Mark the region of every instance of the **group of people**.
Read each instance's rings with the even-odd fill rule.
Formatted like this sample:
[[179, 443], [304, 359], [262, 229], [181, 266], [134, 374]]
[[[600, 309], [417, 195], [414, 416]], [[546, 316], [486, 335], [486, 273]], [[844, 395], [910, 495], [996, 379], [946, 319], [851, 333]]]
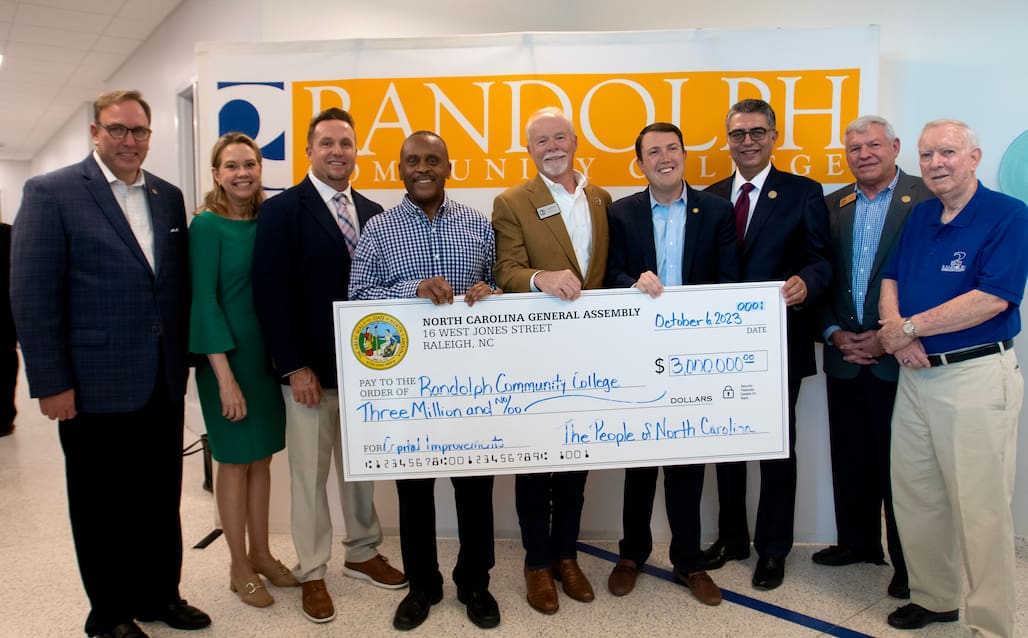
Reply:
[[[524, 135], [537, 176], [496, 196], [491, 217], [451, 199], [444, 188], [452, 167], [445, 142], [436, 132], [416, 131], [401, 144], [399, 171], [406, 193], [389, 211], [350, 187], [358, 148], [355, 122], [348, 112], [331, 107], [312, 118], [307, 134], [308, 174], [299, 184], [264, 202], [259, 147], [244, 134], [224, 134], [212, 151], [213, 186], [188, 228], [179, 189], [141, 169], [150, 138], [150, 108], [137, 91], [116, 91], [98, 97], [90, 130], [96, 150], [81, 163], [29, 180], [13, 232], [12, 299], [31, 390], [46, 417], [59, 420], [76, 554], [91, 608], [84, 630], [91, 636], [145, 638], [136, 619], [196, 630], [212, 621], [179, 596], [182, 543], [179, 517], [183, 396], [191, 352], [213, 456], [220, 464], [215, 490], [230, 555], [230, 586], [246, 604], [262, 607], [274, 602], [265, 584], [302, 588], [302, 613], [318, 624], [336, 616], [325, 578], [333, 544], [326, 483], [333, 458], [340, 478], [343, 460], [331, 305], [338, 299], [422, 298], [446, 305], [460, 295], [469, 306], [494, 293], [542, 292], [573, 303], [585, 289], [623, 286], [656, 297], [668, 286], [780, 280], [787, 310], [790, 457], [762, 462], [756, 524], [751, 538], [746, 507], [746, 464], [718, 464], [718, 539], [705, 550], [700, 545], [701, 464], [662, 468], [674, 575], [702, 604], [719, 605], [723, 596], [708, 572], [758, 553], [751, 584], [762, 591], [781, 586], [792, 544], [796, 485], [796, 404], [802, 379], [815, 373], [814, 336], [823, 337], [838, 542], [812, 557], [823, 566], [884, 562], [880, 520], [884, 505], [888, 551], [895, 572], [887, 593], [911, 601], [888, 616], [891, 626], [908, 629], [959, 618], [963, 563], [968, 582], [966, 621], [981, 636], [1012, 636], [1014, 616], [1012, 499], [1016, 432], [1024, 385], [1012, 347], [1028, 270], [1028, 210], [1023, 203], [985, 188], [974, 175], [981, 153], [973, 130], [953, 119], [928, 122], [918, 143], [922, 180], [896, 167], [900, 143], [888, 121], [876, 116], [858, 117], [845, 131], [846, 159], [857, 182], [826, 197], [815, 181], [775, 169], [771, 157], [778, 135], [773, 108], [762, 100], [745, 99], [729, 108], [725, 130], [735, 173], [701, 192], [685, 182], [683, 132], [671, 122], [649, 123], [635, 140], [636, 161], [649, 186], [617, 202], [574, 168], [578, 136], [564, 111], [548, 107], [529, 116]], [[345, 528], [343, 573], [384, 588], [410, 588], [392, 616], [395, 629], [421, 626], [444, 589], [436, 552], [434, 479], [397, 480], [403, 574], [376, 550], [383, 540], [370, 483], [339, 481]], [[587, 473], [518, 473], [514, 498], [523, 540], [526, 601], [544, 615], [559, 611], [558, 587], [573, 601], [592, 602], [595, 591], [576, 560]], [[460, 548], [452, 576], [470, 621], [484, 629], [500, 624], [499, 605], [488, 589], [494, 558], [492, 477], [453, 477]], [[616, 597], [630, 594], [652, 550], [651, 520], [659, 467], [625, 470], [622, 540], [607, 586]], [[295, 567], [288, 569], [268, 550], [269, 459], [288, 446]], [[149, 566], [147, 581], [125, 579], [141, 563]]]

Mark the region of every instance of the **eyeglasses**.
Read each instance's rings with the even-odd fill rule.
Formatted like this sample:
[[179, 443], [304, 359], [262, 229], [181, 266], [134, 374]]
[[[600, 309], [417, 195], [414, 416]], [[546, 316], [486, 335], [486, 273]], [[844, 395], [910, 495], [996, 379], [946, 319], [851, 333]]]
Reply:
[[114, 124], [108, 125], [98, 122], [96, 124], [107, 131], [112, 138], [120, 140], [124, 138], [130, 131], [135, 141], [145, 141], [151, 136], [151, 129], [141, 126], [130, 128], [120, 124]]
[[744, 141], [747, 133], [754, 142], [760, 142], [766, 137], [769, 131], [765, 128], [761, 127], [756, 128], [746, 129], [737, 129], [729, 132], [728, 136], [731, 141], [736, 143], [740, 143]]

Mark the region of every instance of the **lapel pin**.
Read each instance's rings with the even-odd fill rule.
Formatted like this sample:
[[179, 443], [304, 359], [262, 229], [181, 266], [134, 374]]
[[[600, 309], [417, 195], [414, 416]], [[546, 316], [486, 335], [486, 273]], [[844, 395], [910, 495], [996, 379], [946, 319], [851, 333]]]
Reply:
[[601, 199], [598, 197], [594, 199], [594, 205], [599, 207], [600, 206], [602, 205]]
[[694, 214], [698, 214], [699, 213], [699, 209], [698, 207], [694, 207], [691, 212]]
[[909, 203], [911, 202], [911, 198], [909, 195], [906, 195], [902, 196], [901, 201], [904, 203]]
[[158, 195], [158, 192], [156, 188], [151, 188], [151, 192], [154, 196]]
[[773, 200], [773, 199], [777, 198], [778, 194], [775, 190], [772, 190], [768, 192], [768, 198]]

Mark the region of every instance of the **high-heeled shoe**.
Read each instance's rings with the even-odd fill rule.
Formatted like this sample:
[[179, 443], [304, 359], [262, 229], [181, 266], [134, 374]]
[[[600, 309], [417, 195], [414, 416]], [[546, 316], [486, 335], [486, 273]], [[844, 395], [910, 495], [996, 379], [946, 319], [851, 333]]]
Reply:
[[237, 584], [236, 581], [230, 578], [230, 590], [238, 595], [241, 601], [249, 605], [261, 608], [269, 606], [273, 604], [274, 600], [270, 593], [266, 589], [259, 576], [254, 575], [254, 579], [244, 583]]
[[251, 565], [256, 572], [262, 575], [273, 585], [277, 587], [299, 587], [301, 583], [297, 580], [290, 570], [280, 561], [273, 558], [262, 563], [258, 563], [251, 560]]

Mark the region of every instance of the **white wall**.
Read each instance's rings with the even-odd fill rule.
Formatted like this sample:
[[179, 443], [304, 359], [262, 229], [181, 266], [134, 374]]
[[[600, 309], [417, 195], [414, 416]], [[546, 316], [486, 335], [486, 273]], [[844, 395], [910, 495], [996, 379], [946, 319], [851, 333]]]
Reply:
[[[757, 0], [739, 0], [728, 5], [697, 1], [636, 0], [628, 4], [611, 0], [522, 0], [518, 3], [442, 0], [428, 5], [410, 0], [394, 0], [388, 3], [317, 0], [286, 4], [277, 0], [185, 0], [138, 52], [109, 82], [110, 87], [142, 89], [154, 109], [153, 136], [147, 169], [180, 184], [175, 131], [175, 95], [195, 78], [194, 41], [296, 40], [414, 36], [525, 31], [631, 30], [673, 28], [717, 28], [820, 27], [875, 23], [881, 26], [880, 112], [892, 121], [905, 144], [899, 161], [910, 172], [917, 172], [914, 145], [922, 123], [940, 116], [964, 119], [978, 130], [985, 154], [978, 175], [987, 186], [995, 187], [1000, 153], [1024, 129], [1023, 105], [1028, 99], [1028, 83], [1010, 80], [1023, 77], [1022, 62], [1028, 58], [1028, 42], [1021, 32], [1028, 19], [1028, 5], [1021, 0], [995, 0], [987, 6], [950, 0], [910, 0], [905, 3], [878, 0], [850, 3], [798, 0], [771, 5]], [[834, 530], [825, 420], [823, 376], [806, 380], [800, 397], [798, 450], [800, 470], [796, 531], [797, 541], [832, 542]], [[596, 472], [590, 477], [582, 538], [616, 538], [620, 535], [621, 472]], [[1017, 533], [1028, 536], [1028, 439], [1021, 437], [1014, 509]], [[496, 481], [496, 525], [498, 533], [517, 536], [510, 476]], [[287, 529], [285, 459], [276, 458], [275, 528]], [[396, 529], [395, 489], [385, 482], [377, 492], [380, 513], [387, 529]], [[439, 480], [439, 526], [447, 534], [455, 528], [450, 488]], [[32, 166], [50, 165], [68, 137], [79, 144], [80, 134], [65, 129]], [[709, 473], [704, 515], [705, 538], [715, 530], [711, 493], [712, 477]], [[655, 515], [659, 538], [666, 538], [664, 513], [658, 502]], [[62, 163], [79, 160], [81, 152]]]
[[22, 194], [23, 183], [31, 176], [29, 161], [0, 160], [0, 221], [7, 223], [12, 222], [20, 205]]

